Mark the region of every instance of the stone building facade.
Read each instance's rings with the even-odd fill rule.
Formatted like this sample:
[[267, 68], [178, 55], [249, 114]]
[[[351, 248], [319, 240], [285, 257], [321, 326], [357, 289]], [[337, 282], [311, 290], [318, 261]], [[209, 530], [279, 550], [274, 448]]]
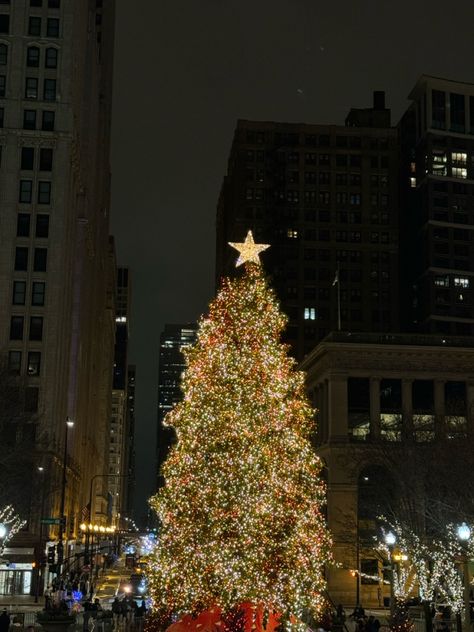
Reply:
[[[474, 433], [474, 341], [470, 338], [443, 337], [426, 335], [351, 334], [342, 332], [331, 334], [316, 347], [299, 366], [307, 372], [307, 391], [318, 412], [315, 442], [318, 453], [324, 462], [328, 488], [327, 503], [328, 524], [334, 538], [334, 554], [341, 567], [328, 570], [329, 593], [336, 603], [355, 604], [358, 592], [363, 605], [376, 606], [389, 594], [388, 584], [383, 582], [382, 562], [364, 536], [365, 531], [377, 536], [372, 514], [369, 525], [359, 503], [370, 478], [369, 470], [374, 466], [387, 467], [388, 455], [403, 464], [413, 448], [421, 456], [436, 441], [442, 442], [472, 440]], [[395, 473], [389, 470], [385, 472], [388, 495], [390, 477]]]
[[[36, 457], [30, 462], [32, 487], [31, 502], [24, 515], [28, 525], [21, 537], [28, 553], [21, 558], [24, 563], [40, 562], [45, 541], [56, 542], [59, 528], [44, 525], [39, 543], [40, 516], [59, 517], [67, 417], [75, 422], [69, 433], [66, 460], [65, 518], [66, 558], [72, 553], [80, 522], [86, 517], [91, 477], [106, 474], [113, 356], [115, 261], [113, 246], [109, 243], [110, 175], [109, 160], [114, 20], [114, 0], [20, 0], [0, 4], [0, 146], [1, 152], [0, 195], [0, 351], [8, 365], [8, 373], [16, 377], [19, 389], [28, 395], [31, 436]], [[19, 592], [27, 592], [32, 576], [27, 583], [14, 580]], [[40, 483], [35, 473], [38, 465], [45, 469]], [[22, 440], [12, 425], [11, 441]], [[47, 489], [40, 504], [42, 485]]]

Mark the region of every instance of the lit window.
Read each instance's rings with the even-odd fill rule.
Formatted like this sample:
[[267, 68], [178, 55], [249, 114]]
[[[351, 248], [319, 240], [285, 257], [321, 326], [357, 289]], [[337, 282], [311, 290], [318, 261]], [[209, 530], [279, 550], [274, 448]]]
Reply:
[[442, 287], [449, 287], [449, 276], [443, 276], [435, 276], [434, 282], [435, 286]]
[[453, 163], [461, 164], [462, 165], [466, 165], [467, 163], [467, 154], [463, 152], [452, 152], [451, 155], [451, 159]]
[[432, 160], [432, 171], [433, 175], [443, 176], [447, 176], [447, 154], [442, 150], [437, 149], [433, 149]]
[[470, 282], [469, 278], [463, 277], [455, 277], [454, 280], [454, 286], [456, 287], [469, 288], [470, 286]]
[[313, 307], [305, 307], [304, 310], [304, 320], [316, 320], [316, 309]]
[[412, 188], [416, 188], [416, 177], [410, 177], [410, 187]]
[[28, 362], [27, 371], [28, 375], [40, 375], [41, 356], [41, 352], [28, 352]]
[[467, 170], [466, 168], [456, 167], [452, 167], [452, 177], [466, 179], [467, 177]]
[[298, 231], [293, 229], [288, 229], [287, 232], [287, 237], [290, 238], [297, 239], [298, 237]]

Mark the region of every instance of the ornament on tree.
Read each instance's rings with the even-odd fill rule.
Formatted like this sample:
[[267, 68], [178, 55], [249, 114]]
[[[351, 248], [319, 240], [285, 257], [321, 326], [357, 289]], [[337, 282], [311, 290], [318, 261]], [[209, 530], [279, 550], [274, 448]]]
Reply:
[[414, 628], [414, 624], [409, 617], [408, 609], [406, 605], [403, 601], [399, 599], [395, 599], [394, 609], [389, 621], [389, 624], [391, 632], [413, 632]]
[[321, 509], [325, 501], [325, 487], [320, 476], [321, 464], [310, 443], [310, 435], [314, 430], [314, 412], [305, 396], [304, 377], [279, 341], [286, 319], [264, 277], [258, 256], [267, 246], [255, 244], [250, 230], [244, 244], [230, 244], [241, 252], [237, 264], [245, 263], [244, 273], [238, 279], [224, 279], [220, 292], [210, 305], [209, 316], [201, 321], [196, 344], [186, 352], [187, 367], [183, 377], [184, 399], [166, 416], [165, 423], [175, 429], [177, 439], [163, 468], [166, 485], [149, 501], [159, 516], [161, 527], [157, 546], [152, 556], [149, 573], [150, 587], [154, 608], [159, 612], [200, 615], [217, 608], [222, 610], [224, 622], [235, 616], [247, 630], [249, 623], [260, 632], [272, 632], [279, 623], [301, 617], [304, 612], [319, 612], [325, 587], [324, 566], [332, 560], [330, 551], [331, 541]]

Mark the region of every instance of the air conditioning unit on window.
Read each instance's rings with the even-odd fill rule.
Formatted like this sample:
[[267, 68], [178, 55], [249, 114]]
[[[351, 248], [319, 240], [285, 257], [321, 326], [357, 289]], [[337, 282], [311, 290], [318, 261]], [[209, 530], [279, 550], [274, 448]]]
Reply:
[[31, 88], [26, 90], [26, 96], [27, 98], [36, 99], [37, 97], [37, 90], [35, 89], [31, 89]]

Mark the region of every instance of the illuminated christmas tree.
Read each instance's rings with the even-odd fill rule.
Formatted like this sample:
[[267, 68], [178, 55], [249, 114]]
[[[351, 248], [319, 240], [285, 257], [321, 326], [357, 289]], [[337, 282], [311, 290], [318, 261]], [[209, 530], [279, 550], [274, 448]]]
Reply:
[[151, 593], [155, 608], [169, 612], [198, 614], [215, 606], [227, 613], [252, 606], [259, 612], [276, 613], [286, 620], [301, 616], [303, 611], [317, 612], [320, 607], [324, 588], [324, 565], [330, 561], [330, 540], [321, 511], [326, 491], [320, 477], [321, 464], [313, 451], [309, 438], [314, 429], [314, 412], [305, 398], [303, 373], [295, 371], [295, 363], [279, 340], [286, 321], [263, 275], [257, 254], [267, 246], [254, 244], [250, 231], [244, 244], [230, 244], [241, 252], [237, 264], [246, 263], [242, 276], [234, 280], [226, 279], [216, 299], [211, 303], [209, 317], [202, 319], [196, 345], [187, 352], [187, 368], [183, 377], [184, 398], [164, 420], [176, 430], [177, 440], [163, 468], [166, 484], [150, 502], [160, 517], [159, 541], [150, 566]]

